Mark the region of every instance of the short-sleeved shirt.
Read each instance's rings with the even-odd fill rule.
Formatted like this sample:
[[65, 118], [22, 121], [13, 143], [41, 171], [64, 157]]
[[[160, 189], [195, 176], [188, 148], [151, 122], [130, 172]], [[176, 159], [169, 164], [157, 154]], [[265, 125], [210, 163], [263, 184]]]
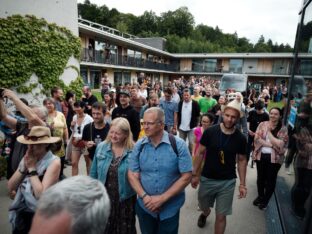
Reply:
[[164, 110], [165, 116], [165, 125], [169, 126], [173, 126], [174, 122], [174, 115], [175, 111], [177, 114], [178, 110], [178, 103], [177, 103], [173, 101], [160, 100], [160, 102], [159, 107]]
[[[98, 101], [96, 97], [97, 96], [91, 95], [90, 97], [86, 98], [87, 97], [82, 98], [82, 100], [87, 106], [91, 106], [96, 102]], [[88, 109], [86, 106], [85, 111], [85, 113], [90, 114], [88, 115], [92, 116], [92, 109]]]
[[200, 112], [202, 113], [206, 113], [214, 107], [217, 103], [217, 101], [213, 98], [209, 98], [209, 99], [205, 97], [201, 98], [198, 102], [200, 107]]
[[[150, 195], [159, 195], [167, 191], [180, 177], [181, 173], [192, 172], [192, 160], [187, 145], [182, 139], [175, 137], [178, 152], [177, 156], [170, 143], [168, 133], [164, 132], [160, 144], [155, 148], [149, 139], [150, 138], [145, 137], [139, 140], [135, 145], [132, 153], [129, 158], [129, 170], [140, 173], [140, 182], [145, 192]], [[185, 199], [185, 193], [183, 191], [173, 197], [163, 205], [159, 214], [160, 221], [174, 216], [177, 213], [184, 203]], [[147, 209], [145, 207], [141, 198], [139, 198], [138, 203], [145, 211], [154, 217], [157, 217], [157, 213], [153, 213]]]
[[[200, 141], [200, 144], [206, 147], [206, 157], [202, 172], [202, 176], [212, 179], [226, 180], [236, 178], [236, 162], [237, 154], [245, 155], [246, 151], [247, 141], [244, 135], [237, 129], [235, 129], [234, 133], [229, 135], [224, 134], [221, 130], [220, 124], [208, 128], [204, 133]], [[221, 160], [220, 150], [222, 150], [224, 154], [224, 161]]]
[[247, 122], [249, 122], [250, 123], [249, 128], [251, 131], [255, 132], [258, 126], [261, 122], [268, 121], [269, 119], [269, 115], [265, 112], [258, 114], [256, 110], [251, 110], [248, 115]]
[[97, 145], [106, 139], [109, 129], [109, 124], [106, 123], [104, 127], [105, 128], [99, 129], [95, 128], [93, 123], [89, 123], [84, 127], [82, 136], [82, 140], [87, 141], [94, 141], [95, 145], [94, 147], [88, 148], [89, 156], [92, 160], [93, 159]]

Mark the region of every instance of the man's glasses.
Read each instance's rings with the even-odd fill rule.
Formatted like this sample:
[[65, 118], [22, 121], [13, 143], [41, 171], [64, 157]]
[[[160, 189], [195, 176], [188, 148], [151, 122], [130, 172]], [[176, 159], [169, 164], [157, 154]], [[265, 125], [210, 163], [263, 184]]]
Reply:
[[77, 127], [78, 133], [79, 134], [81, 134], [81, 126], [79, 126]]
[[156, 121], [154, 122], [142, 122], [142, 123], [143, 126], [147, 126], [148, 127], [162, 122], [160, 121]]

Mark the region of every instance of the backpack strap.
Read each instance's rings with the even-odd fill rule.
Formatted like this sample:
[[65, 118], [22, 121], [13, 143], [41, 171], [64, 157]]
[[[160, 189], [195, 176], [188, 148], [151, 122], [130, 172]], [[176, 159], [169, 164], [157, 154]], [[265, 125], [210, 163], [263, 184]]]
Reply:
[[172, 148], [173, 148], [173, 150], [178, 158], [179, 156], [179, 155], [177, 147], [176, 140], [173, 134], [170, 133], [168, 134], [170, 143]]
[[[177, 147], [176, 140], [173, 134], [170, 133], [168, 134], [169, 138], [170, 144], [177, 157], [179, 157], [179, 155]], [[138, 154], [140, 158], [140, 155], [145, 145], [146, 144], [141, 144], [139, 149], [139, 153]]]

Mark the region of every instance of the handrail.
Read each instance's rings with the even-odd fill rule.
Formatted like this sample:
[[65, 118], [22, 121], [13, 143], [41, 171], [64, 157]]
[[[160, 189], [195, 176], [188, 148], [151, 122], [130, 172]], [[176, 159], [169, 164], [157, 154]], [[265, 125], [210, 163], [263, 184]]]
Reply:
[[121, 36], [121, 37], [130, 39], [139, 38], [135, 36], [127, 33], [120, 32], [119, 30], [103, 25], [87, 20], [80, 18], [78, 18], [78, 23], [80, 23], [88, 26], [94, 28], [98, 29], [102, 31], [110, 33], [114, 35]]

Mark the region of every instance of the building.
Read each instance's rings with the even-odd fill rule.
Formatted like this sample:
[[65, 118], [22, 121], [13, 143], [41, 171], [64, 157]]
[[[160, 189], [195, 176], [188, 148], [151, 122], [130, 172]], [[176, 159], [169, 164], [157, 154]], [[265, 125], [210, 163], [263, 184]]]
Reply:
[[[98, 88], [100, 79], [104, 73], [108, 73], [111, 83], [118, 84], [129, 82], [135, 82], [139, 73], [144, 72], [154, 81], [159, 80], [165, 84], [170, 80], [183, 76], [187, 78], [191, 76], [209, 76], [215, 79], [220, 79], [224, 73], [244, 73], [248, 75], [249, 81], [261, 85], [265, 83], [278, 84], [282, 82], [287, 83], [291, 75], [294, 53], [203, 53], [193, 54], [189, 53], [181, 54], [169, 53], [164, 50], [165, 39], [159, 38], [142, 39], [128, 34], [122, 33], [115, 29], [86, 20], [80, 18], [78, 21], [79, 35], [81, 39], [82, 50], [80, 68], [81, 66], [81, 75], [86, 83], [90, 84], [94, 88]], [[304, 76], [304, 78], [312, 78], [312, 55], [307, 53], [302, 53], [298, 55], [300, 60], [299, 65], [296, 69], [296, 75]]]

